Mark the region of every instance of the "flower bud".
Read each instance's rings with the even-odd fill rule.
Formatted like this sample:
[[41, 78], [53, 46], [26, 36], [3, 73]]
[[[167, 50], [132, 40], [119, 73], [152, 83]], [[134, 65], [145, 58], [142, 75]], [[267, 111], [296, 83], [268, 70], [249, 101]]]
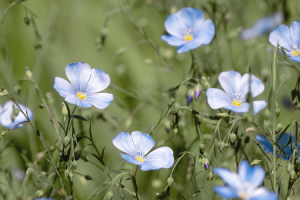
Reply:
[[222, 141], [221, 140], [218, 144], [218, 148], [221, 153], [222, 153], [223, 148], [225, 147], [225, 143]]
[[82, 154], [80, 158], [85, 162], [89, 162], [89, 158], [87, 156], [83, 155]]
[[196, 101], [198, 99], [201, 93], [201, 85], [198, 83], [194, 88], [194, 94]]
[[236, 138], [236, 134], [235, 133], [231, 133], [229, 136], [230, 142], [233, 143], [235, 142]]
[[169, 133], [171, 128], [171, 124], [170, 120], [165, 120], [165, 122], [164, 123], [166, 132]]
[[280, 109], [281, 108], [277, 107], [276, 106], [275, 113], [277, 117], [278, 118], [280, 114]]
[[265, 120], [264, 122], [264, 126], [265, 128], [269, 128], [271, 126], [271, 122], [269, 120]]
[[34, 171], [32, 167], [29, 167], [26, 171], [26, 175], [29, 175]]
[[193, 99], [194, 91], [190, 89], [189, 89], [187, 93], [187, 106], [189, 106]]
[[64, 118], [64, 122], [66, 118], [67, 115], [68, 117], [68, 110], [66, 105], [65, 102], [62, 102], [62, 114]]
[[72, 169], [75, 170], [77, 169], [77, 162], [74, 160], [72, 163]]
[[211, 170], [206, 177], [207, 180], [210, 181], [212, 180], [214, 176]]
[[174, 98], [170, 98], [169, 103], [168, 101], [168, 106], [171, 107], [174, 103]]
[[8, 94], [8, 91], [6, 89], [2, 89], [0, 92], [0, 96], [3, 96]]
[[174, 105], [174, 112], [177, 113], [178, 112], [180, 108], [180, 105], [177, 101]]
[[247, 135], [244, 140], [245, 145], [246, 144], [250, 142], [250, 137]]
[[25, 72], [26, 76], [30, 79], [32, 78], [32, 73], [27, 66], [26, 68], [25, 66]]
[[25, 17], [24, 18], [24, 23], [28, 26], [30, 24], [30, 20], [27, 16]]
[[257, 130], [253, 127], [248, 127], [247, 129], [246, 127], [246, 132], [255, 132]]
[[173, 131], [175, 135], [178, 133], [178, 129], [176, 128], [174, 128]]
[[50, 146], [50, 151], [53, 152], [55, 151], [55, 146], [51, 145], [53, 146]]
[[200, 142], [199, 146], [200, 150], [200, 154], [201, 152], [202, 154], [205, 149], [205, 144], [202, 142]]
[[290, 175], [291, 179], [295, 179], [296, 178], [296, 174], [294, 170], [293, 169], [290, 173]]
[[105, 200], [111, 200], [113, 196], [113, 193], [110, 191], [109, 190], [105, 196]]
[[68, 135], [64, 137], [64, 145], [67, 146], [69, 145], [70, 141], [71, 140], [69, 136]]
[[205, 169], [208, 170], [209, 170], [209, 163], [207, 158], [203, 158], [202, 161], [203, 164]]
[[67, 170], [69, 169], [65, 170], [64, 174], [66, 179], [68, 179], [69, 175], [69, 170]]
[[271, 115], [271, 113], [269, 109], [266, 109], [264, 113], [264, 117], [267, 119], [269, 119]]
[[125, 188], [125, 186], [121, 181], [119, 184], [121, 188]]
[[170, 187], [171, 186], [173, 182], [173, 178], [171, 177], [170, 176], [167, 180], [168, 186]]
[[163, 198], [162, 197], [160, 193], [156, 193], [156, 197], [159, 199]]
[[44, 194], [42, 190], [38, 190], [37, 192], [36, 190], [36, 197], [40, 197], [44, 195], [42, 194]]
[[7, 132], [7, 130], [3, 130], [5, 131], [2, 131], [1, 135], [4, 136]]
[[290, 163], [289, 162], [286, 166], [287, 172], [290, 173], [293, 169], [294, 171], [294, 165]]
[[283, 127], [282, 123], [278, 123], [276, 126], [276, 131], [277, 133], [281, 131], [283, 128]]

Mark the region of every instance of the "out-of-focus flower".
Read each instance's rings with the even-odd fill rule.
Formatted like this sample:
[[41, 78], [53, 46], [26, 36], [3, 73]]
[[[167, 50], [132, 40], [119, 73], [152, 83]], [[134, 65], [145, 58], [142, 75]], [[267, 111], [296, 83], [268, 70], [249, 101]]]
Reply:
[[99, 109], [103, 109], [107, 107], [113, 99], [113, 95], [108, 93], [97, 93], [108, 87], [110, 83], [110, 79], [109, 75], [104, 72], [103, 70], [95, 68], [93, 70], [87, 63], [79, 62], [68, 64], [65, 69], [66, 74], [71, 83], [71, 84], [64, 79], [57, 77], [55, 78], [54, 87], [65, 100], [66, 101], [72, 104], [83, 107], [91, 107], [92, 105]]
[[188, 107], [193, 100], [194, 92], [192, 89], [189, 89], [187, 93], [187, 105]]
[[196, 101], [199, 97], [201, 93], [201, 85], [198, 83], [194, 88], [194, 93]]
[[155, 150], [148, 154], [149, 151], [154, 147], [155, 143], [151, 136], [138, 131], [134, 131], [131, 135], [127, 132], [123, 132], [119, 133], [116, 137], [114, 137], [112, 141], [115, 146], [122, 151], [126, 153], [125, 155], [121, 153], [121, 157], [132, 164], [139, 165], [142, 171], [155, 170], [162, 168], [170, 168], [174, 162], [174, 158], [172, 149], [168, 147], [161, 147]]
[[[290, 145], [287, 144], [291, 141], [294, 147], [295, 141], [295, 136], [291, 136], [291, 134], [289, 133], [284, 133], [280, 139], [279, 140], [280, 149], [277, 147], [276, 148], [276, 156], [282, 155], [282, 157], [284, 160], [288, 160], [290, 157], [292, 153], [292, 150]], [[271, 142], [265, 137], [261, 134], [257, 134], [259, 135], [256, 135], [256, 139], [260, 142], [265, 152], [273, 154], [273, 146]], [[276, 134], [276, 139], [278, 138], [280, 134]], [[297, 144], [299, 150], [300, 147], [300, 143]], [[283, 154], [280, 150], [281, 149], [284, 153]]]
[[[23, 127], [23, 124], [18, 124], [25, 121], [27, 121], [26, 117], [24, 115], [14, 103], [13, 101], [9, 101], [4, 104], [3, 109], [0, 104], [0, 123], [2, 126], [7, 128], [10, 129], [14, 127], [15, 128]], [[27, 111], [28, 117], [30, 119], [32, 119], [33, 115], [32, 111], [28, 108], [27, 108], [23, 105], [18, 103], [18, 104], [23, 112], [26, 114]], [[17, 114], [14, 112], [18, 111], [18, 113]]]
[[22, 181], [25, 176], [25, 172], [23, 170], [16, 168], [12, 168], [11, 171], [14, 176], [19, 180]]
[[37, 198], [34, 200], [54, 200], [56, 199], [48, 198]]
[[270, 16], [263, 18], [262, 18], [255, 22], [255, 23], [251, 28], [243, 30], [241, 33], [241, 37], [243, 40], [247, 40], [251, 39], [256, 38], [271, 31], [277, 26], [283, 22], [283, 15], [280, 13], [278, 12]]
[[214, 189], [215, 192], [225, 199], [229, 199], [238, 198], [246, 200], [276, 200], [279, 198], [275, 192], [270, 192], [264, 187], [257, 188], [262, 184], [265, 176], [264, 170], [261, 167], [257, 165], [253, 167], [245, 160], [239, 164], [238, 173], [231, 172], [227, 169], [223, 168], [214, 168], [212, 172], [216, 174], [225, 182], [226, 186], [215, 186]]
[[300, 21], [295, 21], [290, 25], [290, 29], [285, 25], [280, 25], [277, 27], [270, 33], [269, 38], [270, 43], [274, 46], [276, 46], [278, 42], [281, 48], [282, 47], [283, 47], [287, 56], [289, 56], [289, 59], [296, 62], [300, 62]]
[[215, 32], [215, 26], [211, 20], [204, 20], [204, 15], [202, 11], [195, 8], [186, 7], [180, 10], [176, 13], [169, 15], [165, 22], [165, 27], [167, 31], [170, 35], [164, 35], [160, 38], [166, 42], [170, 45], [174, 46], [178, 46], [177, 51], [179, 53], [183, 53], [196, 48], [201, 45], [205, 45], [209, 44], [214, 36]]
[[[242, 76], [238, 72], [234, 71], [227, 71], [219, 74], [218, 79], [225, 92], [219, 89], [213, 88], [209, 88], [207, 91], [207, 99], [208, 103], [212, 109], [216, 109], [223, 108], [230, 110], [237, 113], [244, 113], [249, 111], [250, 105], [246, 100], [246, 97], [249, 92], [249, 84], [250, 82], [252, 98], [257, 96], [262, 93], [264, 89], [264, 85], [261, 80], [253, 75], [246, 74]], [[255, 115], [262, 109], [267, 105], [267, 101], [253, 101], [253, 111]]]

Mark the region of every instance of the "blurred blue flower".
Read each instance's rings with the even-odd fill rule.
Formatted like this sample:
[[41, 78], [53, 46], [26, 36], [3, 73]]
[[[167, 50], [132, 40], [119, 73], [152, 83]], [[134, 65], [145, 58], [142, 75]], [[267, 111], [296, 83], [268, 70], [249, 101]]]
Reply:
[[165, 27], [167, 31], [170, 35], [164, 35], [160, 38], [166, 42], [170, 45], [175, 46], [179, 46], [177, 50], [178, 53], [183, 53], [196, 48], [203, 44], [204, 45], [209, 44], [214, 36], [215, 32], [215, 26], [211, 20], [204, 20], [204, 15], [202, 11], [195, 8], [186, 7], [180, 10], [176, 13], [169, 15], [165, 22]]
[[[4, 127], [9, 128], [7, 129], [23, 127], [23, 124], [19, 124], [20, 123], [28, 120], [26, 118], [24, 115], [21, 111], [18, 111], [18, 115], [15, 116], [14, 121], [12, 118], [14, 109], [20, 110], [19, 109], [16, 105], [15, 105], [13, 101], [9, 101], [4, 104], [3, 109], [0, 104], [0, 124]], [[30, 119], [32, 119], [33, 115], [32, 111], [28, 108], [27, 108], [23, 105], [18, 103], [18, 104], [23, 112], [26, 114], [27, 111], [28, 117]], [[18, 123], [19, 125], [17, 125]]]
[[[285, 152], [285, 154], [281, 152], [280, 151], [278, 147], [276, 147], [276, 156], [282, 155], [282, 157], [284, 160], [288, 160], [290, 157], [292, 153], [291, 145], [289, 143], [291, 138], [292, 145], [295, 146], [295, 136], [292, 136], [292, 138], [290, 133], [284, 133], [280, 139], [279, 141], [280, 149]], [[273, 154], [273, 146], [271, 142], [265, 137], [261, 134], [257, 134], [259, 135], [256, 135], [256, 139], [260, 142], [265, 152]], [[297, 144], [298, 150], [300, 147], [300, 143]], [[279, 136], [279, 135], [278, 133], [276, 136], [276, 140]]]
[[[230, 110], [237, 113], [244, 113], [249, 111], [250, 104], [246, 102], [246, 97], [249, 92], [249, 84], [250, 82], [252, 98], [257, 96], [262, 93], [264, 89], [264, 85], [261, 80], [253, 75], [246, 74], [242, 76], [238, 72], [234, 71], [227, 71], [221, 73], [218, 77], [219, 81], [225, 92], [219, 89], [213, 88], [209, 88], [206, 93], [207, 93], [207, 99], [208, 103], [212, 109], [216, 109], [223, 108]], [[253, 111], [255, 115], [262, 109], [267, 105], [267, 101], [253, 101]]]
[[262, 18], [255, 22], [255, 23], [251, 28], [243, 30], [241, 33], [241, 38], [244, 40], [248, 40], [254, 38], [256, 38], [270, 31], [283, 22], [283, 15], [280, 13], [278, 12], [270, 16], [263, 18]]
[[215, 192], [225, 199], [229, 199], [238, 198], [246, 200], [277, 200], [278, 198], [276, 192], [270, 192], [264, 187], [258, 188], [263, 182], [265, 176], [265, 172], [261, 167], [257, 165], [253, 167], [244, 159], [239, 165], [238, 169], [238, 173], [231, 172], [227, 169], [223, 168], [213, 168], [213, 173], [217, 174], [221, 179], [225, 182], [226, 186], [215, 186], [214, 189]]
[[34, 200], [54, 200], [56, 199], [48, 198], [37, 198]]
[[107, 107], [114, 98], [112, 94], [106, 93], [97, 93], [108, 87], [110, 83], [110, 79], [109, 75], [102, 70], [97, 68], [93, 69], [86, 63], [80, 62], [76, 62], [68, 65], [65, 67], [66, 74], [71, 83], [71, 84], [64, 79], [59, 77], [55, 77], [54, 87], [65, 100], [66, 101], [72, 104], [83, 107], [91, 107], [92, 105], [99, 109], [103, 109]]
[[112, 141], [115, 146], [127, 154], [121, 154], [121, 157], [132, 164], [139, 165], [142, 171], [155, 170], [162, 168], [169, 168], [173, 165], [174, 161], [173, 152], [171, 148], [167, 147], [161, 147], [157, 149], [146, 155], [155, 145], [155, 141], [151, 137], [151, 136], [138, 131], [134, 131], [131, 135], [127, 132], [123, 132], [119, 133], [116, 137], [114, 137]]
[[285, 49], [285, 51], [286, 55], [290, 57], [289, 59], [296, 62], [300, 62], [300, 23], [299, 21], [295, 21], [290, 25], [290, 29], [285, 25], [280, 25], [277, 27], [270, 33], [269, 38], [270, 43], [274, 46], [278, 44]]

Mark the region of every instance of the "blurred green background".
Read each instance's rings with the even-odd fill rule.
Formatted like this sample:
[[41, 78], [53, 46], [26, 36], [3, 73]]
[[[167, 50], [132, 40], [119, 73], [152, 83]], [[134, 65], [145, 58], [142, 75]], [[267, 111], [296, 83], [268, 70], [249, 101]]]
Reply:
[[[93, 136], [99, 149], [105, 148], [105, 160], [113, 170], [123, 162], [118, 149], [114, 147], [111, 141], [119, 132], [146, 131], [157, 123], [161, 115], [166, 111], [169, 100], [167, 90], [179, 84], [188, 77], [191, 64], [191, 53], [178, 54], [175, 47], [171, 47], [159, 38], [165, 33], [164, 22], [168, 15], [184, 7], [195, 7], [205, 12], [205, 19], [212, 19], [216, 27], [216, 34], [211, 44], [197, 48], [194, 52], [197, 63], [203, 76], [208, 78], [211, 87], [221, 88], [216, 78], [221, 71], [235, 70], [243, 74], [248, 72], [250, 67], [252, 73], [266, 83], [266, 89], [257, 99], [262, 100], [268, 98], [269, 84], [268, 74], [272, 59], [272, 52], [264, 50], [273, 48], [268, 41], [268, 34], [249, 41], [243, 41], [239, 36], [240, 30], [251, 27], [257, 20], [279, 11], [285, 15], [284, 25], [299, 19], [300, 9], [300, 2], [296, 0], [191, 0], [187, 1], [171, 0], [134, 0], [130, 1], [68, 0], [63, 1], [55, 0], [42, 1], [38, 0], [14, 1], [0, 0], [1, 13], [0, 32], [0, 87], [6, 88], [10, 93], [14, 93], [19, 79], [25, 75], [24, 69], [27, 65], [33, 74], [33, 78], [40, 87], [44, 95], [48, 92], [52, 93], [55, 101], [52, 105], [56, 121], [62, 121], [61, 104], [63, 100], [53, 87], [55, 76], [65, 78], [65, 65], [74, 62], [86, 62], [93, 68], [100, 68], [110, 75], [111, 84], [105, 91], [114, 95], [114, 100], [105, 110], [77, 108], [76, 113], [92, 121]], [[10, 131], [1, 140], [1, 145], [12, 144], [1, 153], [1, 168], [26, 170], [37, 158], [38, 153], [44, 150], [38, 138], [28, 124], [22, 128]], [[34, 114], [33, 122], [43, 133], [48, 147], [54, 144], [57, 138], [46, 109], [38, 108], [41, 103], [32, 84], [25, 82], [20, 85], [19, 95], [15, 95], [18, 101], [33, 110]], [[197, 136], [190, 113], [186, 112], [181, 123], [184, 131], [185, 145], [183, 145], [180, 137], [174, 136], [173, 132], [166, 134], [163, 123], [157, 127], [152, 135], [157, 144], [155, 148], [162, 145], [171, 147], [174, 151], [174, 156], [178, 159], [178, 153], [187, 149], [194, 152], [198, 152], [198, 147], [191, 143]], [[298, 63], [287, 63], [281, 56], [279, 60], [278, 71], [280, 81], [287, 77], [276, 99], [281, 111], [279, 122], [286, 118], [299, 118], [299, 113], [292, 108], [290, 92], [296, 84], [297, 73], [292, 66]], [[86, 199], [108, 176], [90, 163], [79, 160], [77, 172], [90, 175], [94, 180], [86, 181], [80, 176], [74, 174], [74, 189], [77, 199]], [[162, 170], [137, 173], [140, 199], [155, 199], [157, 192], [163, 191], [169, 172], [168, 168]], [[191, 182], [188, 176], [192, 161], [185, 157], [174, 172], [174, 185], [171, 189], [171, 199], [182, 199], [181, 195], [191, 199]], [[214, 184], [223, 184], [220, 180], [206, 181], [207, 171], [197, 162], [196, 171], [202, 171], [196, 178], [199, 189], [207, 188], [194, 198], [220, 199], [212, 190]], [[41, 171], [47, 171], [50, 164], [43, 158], [38, 164], [37, 170], [26, 188], [28, 197], [34, 197], [36, 191], [42, 188], [44, 183], [38, 176]], [[235, 171], [236, 167], [232, 165], [233, 150], [229, 148], [223, 151], [223, 156], [218, 152], [219, 161], [215, 161], [215, 166], [227, 167]], [[203, 114], [212, 115], [218, 113], [207, 105], [205, 92], [202, 92], [201, 97], [190, 106]], [[201, 126], [206, 139], [210, 139], [214, 129], [215, 121], [206, 120]], [[252, 143], [246, 149], [252, 160], [263, 158], [261, 152]], [[180, 89], [178, 96], [180, 105], [186, 105], [186, 86]], [[82, 130], [87, 134], [89, 123], [76, 121], [78, 128], [77, 134]], [[21, 186], [16, 180], [12, 189], [1, 185], [6, 192], [18, 191]], [[254, 119], [263, 126], [263, 110]], [[84, 152], [91, 160], [98, 162], [91, 156], [92, 148], [85, 148]], [[127, 188], [132, 191], [132, 183], [124, 178], [123, 181]], [[125, 163], [122, 169], [135, 169], [133, 165]], [[0, 102], [3, 106], [8, 97], [1, 97]], [[101, 199], [107, 191], [103, 191], [96, 199]], [[287, 177], [284, 167], [281, 167], [283, 175]], [[114, 190], [114, 200], [119, 198]], [[266, 177], [267, 188], [271, 189]], [[251, 124], [245, 124], [243, 131]], [[256, 133], [246, 133], [253, 137]], [[143, 34], [143, 29], [147, 35], [146, 39]], [[128, 200], [133, 198], [127, 193]], [[24, 23], [29, 18], [30, 24]], [[57, 159], [57, 151], [53, 153]], [[5, 176], [3, 169], [1, 176]], [[283, 185], [283, 192], [287, 186]]]

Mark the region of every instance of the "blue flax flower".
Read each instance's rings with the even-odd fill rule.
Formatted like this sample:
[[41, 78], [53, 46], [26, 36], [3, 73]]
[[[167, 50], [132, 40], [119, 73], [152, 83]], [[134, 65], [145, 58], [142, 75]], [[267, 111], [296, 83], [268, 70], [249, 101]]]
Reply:
[[[218, 79], [225, 92], [219, 89], [213, 88], [209, 88], [207, 91], [207, 99], [208, 103], [212, 109], [216, 109], [223, 108], [230, 110], [237, 113], [244, 113], [249, 111], [250, 105], [246, 100], [246, 97], [249, 92], [249, 82], [251, 87], [251, 93], [253, 98], [257, 96], [262, 93], [264, 89], [264, 85], [261, 80], [253, 75], [246, 74], [242, 76], [236, 71], [228, 71], [220, 73]], [[253, 107], [254, 115], [258, 113], [262, 109], [267, 105], [267, 101], [253, 101]]]
[[178, 53], [183, 53], [196, 48], [203, 44], [204, 45], [209, 44], [214, 36], [215, 32], [215, 26], [211, 20], [204, 20], [204, 15], [202, 11], [195, 8], [186, 7], [180, 10], [176, 13], [169, 15], [165, 22], [165, 27], [167, 31], [170, 35], [164, 35], [160, 38], [166, 42], [170, 45], [175, 46], [179, 46], [177, 50]]
[[[0, 124], [4, 127], [9, 128], [7, 129], [23, 127], [23, 124], [19, 124], [20, 123], [28, 120], [26, 118], [24, 115], [14, 103], [13, 101], [9, 101], [4, 104], [3, 109], [0, 104]], [[27, 108], [23, 105], [18, 103], [18, 104], [23, 112], [26, 114], [27, 111], [28, 117], [30, 119], [32, 119], [33, 115], [32, 111], [28, 108]], [[14, 110], [15, 109], [19, 110], [18, 112], [18, 116], [17, 114], [13, 120], [12, 118]], [[17, 125], [18, 123], [19, 125]]]
[[229, 199], [238, 198], [246, 200], [277, 200], [278, 198], [276, 192], [270, 192], [264, 187], [257, 188], [262, 184], [265, 176], [264, 170], [261, 167], [257, 165], [253, 167], [244, 159], [239, 165], [238, 169], [238, 173], [231, 172], [227, 169], [223, 168], [213, 168], [213, 173], [217, 174], [221, 179], [225, 182], [226, 186], [215, 186], [214, 189], [215, 192], [225, 199]]
[[119, 133], [116, 137], [114, 137], [112, 141], [115, 146], [119, 149], [126, 153], [125, 155], [121, 153], [121, 157], [132, 164], [139, 165], [142, 171], [155, 170], [162, 168], [169, 168], [173, 165], [174, 161], [173, 152], [171, 148], [167, 147], [161, 147], [155, 150], [148, 154], [149, 151], [154, 147], [155, 143], [151, 136], [138, 131], [134, 131], [131, 135], [127, 132], [123, 132]]
[[67, 76], [71, 83], [71, 84], [67, 81], [59, 77], [55, 77], [54, 87], [65, 100], [66, 101], [72, 104], [83, 107], [91, 107], [92, 105], [99, 109], [103, 109], [107, 107], [113, 99], [113, 95], [108, 93], [97, 93], [108, 87], [110, 83], [110, 79], [109, 75], [104, 72], [103, 70], [95, 68], [93, 69], [86, 63], [80, 62], [76, 62], [70, 64], [66, 66], [65, 71]]
[[288, 57], [289, 55], [289, 59], [296, 62], [300, 62], [300, 23], [299, 21], [295, 21], [290, 25], [290, 29], [285, 25], [280, 25], [277, 27], [270, 33], [269, 38], [270, 43], [274, 46], [278, 44], [285, 49], [285, 52]]
[[272, 30], [277, 26], [283, 22], [283, 17], [281, 13], [278, 12], [270, 16], [263, 18], [262, 18], [255, 22], [255, 23], [251, 28], [243, 30], [241, 33], [241, 38], [244, 40], [248, 40], [254, 38], [256, 38]]
[[[280, 151], [278, 147], [276, 147], [276, 156], [282, 155], [282, 157], [284, 160], [288, 160], [290, 157], [292, 153], [291, 145], [288, 143], [292, 141], [293, 147], [295, 143], [295, 136], [292, 136], [292, 138], [290, 133], [284, 133], [280, 139], [279, 141], [280, 149], [285, 152], [285, 154], [281, 152]], [[273, 146], [271, 142], [265, 137], [261, 134], [257, 134], [259, 135], [256, 135], [256, 139], [260, 142], [265, 152], [269, 153], [273, 153]], [[300, 143], [297, 144], [299, 150], [300, 147]], [[276, 136], [276, 140], [279, 136], [279, 135], [278, 133]]]

